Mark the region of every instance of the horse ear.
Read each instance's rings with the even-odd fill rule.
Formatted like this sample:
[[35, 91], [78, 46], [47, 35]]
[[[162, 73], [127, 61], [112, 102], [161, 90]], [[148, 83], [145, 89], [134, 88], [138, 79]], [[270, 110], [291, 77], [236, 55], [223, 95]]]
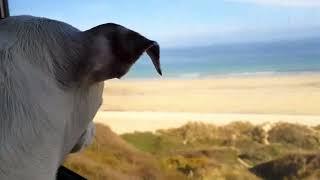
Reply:
[[116, 24], [109, 23], [107, 24], [100, 25], [84, 32], [89, 39], [90, 44], [88, 44], [89, 50], [89, 55], [88, 60], [90, 64], [89, 75], [90, 78], [95, 81], [103, 81], [109, 79], [116, 78], [120, 78], [126, 74], [134, 63], [135, 63], [144, 52], [147, 52], [152, 61], [155, 68], [160, 75], [162, 75], [160, 64], [160, 48], [157, 42], [150, 40], [143, 36], [138, 33]]

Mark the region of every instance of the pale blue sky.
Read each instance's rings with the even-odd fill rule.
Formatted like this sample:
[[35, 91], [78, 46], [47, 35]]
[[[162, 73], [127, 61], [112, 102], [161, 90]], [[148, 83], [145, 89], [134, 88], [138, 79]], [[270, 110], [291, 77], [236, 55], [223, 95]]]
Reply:
[[198, 0], [107, 0], [54, 0], [50, 1], [28, 0], [9, 0], [10, 5], [11, 15], [17, 15], [26, 14], [57, 19], [68, 23], [82, 30], [85, 30], [102, 23], [113, 22], [123, 25], [159, 42], [163, 47], [180, 46], [199, 46], [219, 43], [274, 40], [293, 39], [317, 36], [320, 31], [320, 1], [314, 0]]

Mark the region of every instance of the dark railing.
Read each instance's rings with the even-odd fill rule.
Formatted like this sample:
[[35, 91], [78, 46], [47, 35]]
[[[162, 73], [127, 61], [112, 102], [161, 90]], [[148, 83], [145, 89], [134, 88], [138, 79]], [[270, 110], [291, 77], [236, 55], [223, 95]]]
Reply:
[[0, 19], [3, 19], [9, 16], [9, 9], [8, 0], [0, 0]]

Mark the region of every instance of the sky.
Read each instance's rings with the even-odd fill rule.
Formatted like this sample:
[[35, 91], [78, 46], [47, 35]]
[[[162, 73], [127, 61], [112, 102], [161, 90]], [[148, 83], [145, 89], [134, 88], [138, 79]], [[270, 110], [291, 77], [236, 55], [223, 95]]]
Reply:
[[57, 0], [51, 1], [27, 0], [9, 0], [10, 11], [11, 15], [31, 15], [51, 18], [66, 22], [81, 30], [85, 30], [100, 24], [111, 22], [123, 25], [144, 35], [149, 38], [158, 41], [164, 47], [203, 46], [222, 43], [232, 43], [258, 41], [275, 41], [287, 39], [292, 39], [311, 38], [319, 35], [320, 27], [320, 0], [198, 0], [120, 0]]

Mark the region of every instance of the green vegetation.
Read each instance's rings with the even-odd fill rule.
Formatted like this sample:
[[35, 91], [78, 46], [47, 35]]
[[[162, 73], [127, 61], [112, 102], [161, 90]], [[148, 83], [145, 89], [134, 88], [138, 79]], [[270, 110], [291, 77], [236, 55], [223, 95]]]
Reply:
[[272, 125], [267, 125], [255, 126], [249, 123], [241, 122], [237, 122], [224, 126], [217, 126], [200, 123], [189, 123], [179, 128], [164, 130], [159, 130], [155, 133], [149, 132], [138, 132], [120, 135], [120, 137], [116, 135], [108, 128], [101, 125], [97, 125], [97, 134], [93, 145], [81, 153], [70, 156], [65, 164], [76, 171], [90, 179], [151, 179], [171, 179], [175, 180], [184, 179], [224, 179], [228, 180], [239, 179], [247, 180], [264, 178], [265, 179], [319, 179], [320, 175], [320, 154], [316, 155], [320, 147], [320, 128], [316, 127], [312, 128], [294, 124], [281, 123]]
[[159, 165], [156, 159], [149, 154], [138, 150], [126, 142], [110, 130], [111, 129], [97, 123], [96, 128], [96, 136], [93, 144], [85, 150], [80, 153], [73, 154], [69, 156], [65, 163], [66, 166], [70, 168], [89, 179], [110, 179], [114, 180], [137, 179], [149, 180], [154, 179], [182, 179], [181, 175], [173, 171], [164, 171]]

